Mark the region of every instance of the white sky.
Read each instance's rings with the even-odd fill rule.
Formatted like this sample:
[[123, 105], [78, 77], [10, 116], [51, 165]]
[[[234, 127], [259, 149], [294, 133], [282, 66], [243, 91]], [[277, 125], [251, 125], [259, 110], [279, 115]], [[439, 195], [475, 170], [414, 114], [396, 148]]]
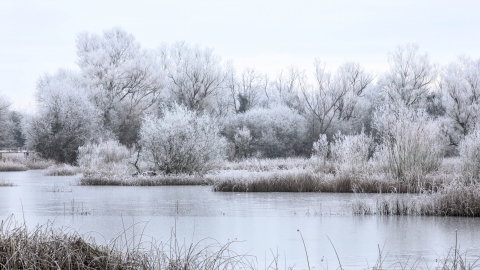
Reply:
[[133, 35], [144, 48], [155, 48], [162, 43], [170, 43], [181, 40], [194, 44], [214, 48], [214, 52], [225, 60], [232, 60], [237, 68], [252, 67], [273, 76], [282, 69], [295, 65], [302, 69], [310, 69], [316, 57], [333, 68], [346, 61], [356, 61], [370, 71], [377, 72], [388, 68], [387, 53], [394, 50], [397, 45], [408, 43], [417, 43], [422, 51], [428, 52], [434, 62], [444, 64], [454, 60], [459, 54], [466, 54], [476, 58], [480, 57], [480, 1], [470, 0], [443, 1], [439, 0], [289, 0], [195, 0], [151, 0], [131, 1], [83, 0], [79, 1], [59, 0], [26, 1], [22, 0], [0, 0], [0, 91], [10, 99], [15, 109], [30, 110], [34, 105], [34, 93], [37, 79], [44, 73], [54, 73], [60, 68], [75, 68], [76, 54], [76, 34], [85, 31], [101, 34], [105, 30], [117, 25]]

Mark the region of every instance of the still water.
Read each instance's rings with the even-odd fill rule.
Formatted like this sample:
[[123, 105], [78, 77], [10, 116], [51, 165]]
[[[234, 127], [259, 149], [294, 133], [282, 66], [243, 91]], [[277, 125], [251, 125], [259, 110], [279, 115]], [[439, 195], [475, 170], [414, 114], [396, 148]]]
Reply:
[[368, 199], [373, 202], [378, 195], [366, 194], [290, 193], [215, 193], [207, 186], [149, 187], [127, 187], [77, 186], [78, 177], [56, 177], [44, 176], [42, 171], [21, 172], [0, 172], [0, 180], [14, 183], [14, 187], [0, 187], [0, 219], [4, 220], [13, 214], [17, 221], [24, 222], [30, 227], [51, 221], [58, 227], [72, 228], [89, 237], [94, 237], [97, 243], [104, 243], [122, 234], [129, 237], [143, 235], [143, 239], [152, 237], [159, 241], [168, 241], [174, 229], [179, 239], [187, 244], [211, 237], [222, 244], [236, 240], [231, 247], [236, 253], [253, 255], [259, 269], [266, 268], [276, 255], [281, 268], [293, 266], [296, 270], [308, 268], [304, 245], [299, 230], [303, 236], [311, 267], [336, 269], [338, 265], [337, 252], [344, 269], [362, 269], [373, 266], [378, 258], [379, 248], [383, 250], [382, 259], [386, 257], [384, 267], [399, 261], [427, 265], [431, 268], [437, 265], [435, 260], [446, 256], [449, 248], [455, 245], [457, 230], [458, 236], [457, 241], [462, 251], [468, 250], [468, 256], [480, 257], [480, 218], [355, 216], [351, 214], [350, 203], [358, 199]]

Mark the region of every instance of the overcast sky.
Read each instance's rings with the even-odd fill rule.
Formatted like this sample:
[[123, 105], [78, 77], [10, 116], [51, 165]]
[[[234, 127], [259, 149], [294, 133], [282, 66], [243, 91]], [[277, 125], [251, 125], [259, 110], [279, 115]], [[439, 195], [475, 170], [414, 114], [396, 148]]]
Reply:
[[442, 64], [452, 61], [460, 54], [466, 54], [476, 58], [480, 58], [480, 1], [458, 0], [454, 1], [428, 0], [403, 1], [377, 0], [298, 0], [294, 1], [228, 0], [118, 1], [85, 0], [79, 1], [53, 0], [32, 1], [12, 0], [0, 0], [0, 91], [10, 99], [16, 109], [28, 110], [34, 107], [34, 93], [37, 79], [44, 73], [53, 73], [60, 68], [76, 69], [76, 34], [85, 31], [101, 34], [104, 30], [118, 26], [131, 33], [144, 48], [156, 48], [161, 44], [183, 40], [188, 43], [213, 48], [215, 53], [225, 60], [232, 60], [237, 69], [252, 67], [272, 75], [289, 66], [295, 65], [302, 69], [310, 69], [316, 58], [326, 62], [329, 66], [334, 67], [346, 61], [356, 61], [370, 71], [379, 72], [388, 68], [387, 53], [394, 50], [398, 44], [417, 43], [421, 50], [429, 53], [433, 61]]

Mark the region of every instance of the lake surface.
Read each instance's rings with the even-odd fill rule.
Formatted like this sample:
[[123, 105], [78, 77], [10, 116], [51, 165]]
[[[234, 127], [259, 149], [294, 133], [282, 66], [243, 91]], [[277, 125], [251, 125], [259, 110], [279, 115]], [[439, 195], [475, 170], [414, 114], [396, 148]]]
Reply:
[[26, 223], [30, 228], [51, 221], [55, 226], [73, 228], [89, 237], [94, 237], [97, 243], [104, 243], [120, 235], [130, 237], [143, 235], [143, 240], [153, 237], [158, 241], [168, 241], [174, 229], [179, 239], [188, 244], [207, 238], [212, 238], [223, 244], [234, 240], [239, 241], [230, 246], [236, 253], [254, 255], [259, 268], [264, 269], [273, 259], [273, 254], [278, 254], [280, 267], [292, 266], [296, 269], [307, 269], [307, 263], [303, 242], [298, 230], [303, 235], [311, 267], [337, 269], [338, 261], [331, 240], [345, 269], [364, 269], [375, 264], [379, 253], [379, 246], [383, 251], [382, 256], [386, 258], [384, 266], [388, 266], [400, 260], [414, 262], [419, 258], [420, 265], [436, 266], [435, 260], [446, 256], [449, 248], [455, 245], [455, 231], [458, 232], [458, 243], [462, 251], [469, 250], [468, 254], [471, 258], [480, 256], [480, 218], [355, 216], [351, 214], [350, 203], [357, 199], [368, 199], [373, 202], [378, 195], [370, 194], [288, 193], [215, 193], [210, 187], [202, 186], [154, 187], [123, 187], [77, 186], [78, 177], [58, 177], [44, 176], [42, 171], [21, 172], [0, 172], [0, 179], [14, 183], [14, 187], [0, 187], [0, 219], [4, 220], [13, 214], [17, 221]]

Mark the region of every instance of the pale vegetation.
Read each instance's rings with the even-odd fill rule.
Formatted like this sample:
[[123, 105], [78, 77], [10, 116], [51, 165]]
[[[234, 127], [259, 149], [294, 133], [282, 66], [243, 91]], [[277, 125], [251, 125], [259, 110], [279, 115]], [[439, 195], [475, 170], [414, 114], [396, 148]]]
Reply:
[[[27, 147], [45, 161], [1, 159], [0, 170], [21, 170], [51, 166], [55, 162], [78, 166], [83, 174], [82, 184], [115, 184], [134, 185], [141, 182], [146, 185], [175, 184], [210, 184], [220, 191], [288, 191], [383, 192], [414, 192], [435, 198], [459, 185], [476, 191], [480, 172], [479, 148], [480, 60], [463, 56], [445, 67], [434, 64], [428, 55], [413, 44], [399, 46], [387, 55], [389, 68], [380, 74], [371, 74], [358, 63], [347, 62], [332, 70], [322, 61], [316, 59], [312, 75], [295, 67], [289, 67], [272, 79], [252, 68], [238, 71], [208, 48], [190, 45], [184, 42], [162, 45], [155, 49], [143, 48], [132, 35], [119, 28], [113, 28], [100, 34], [82, 33], [77, 36], [77, 70], [63, 70], [41, 76], [38, 82], [36, 96], [38, 105], [36, 113], [28, 115], [12, 111], [6, 97], [0, 96], [0, 147]], [[47, 174], [73, 174], [76, 170], [71, 167], [51, 167]], [[455, 166], [448, 166], [450, 160], [455, 160]], [[242, 172], [255, 173], [240, 176]]]

